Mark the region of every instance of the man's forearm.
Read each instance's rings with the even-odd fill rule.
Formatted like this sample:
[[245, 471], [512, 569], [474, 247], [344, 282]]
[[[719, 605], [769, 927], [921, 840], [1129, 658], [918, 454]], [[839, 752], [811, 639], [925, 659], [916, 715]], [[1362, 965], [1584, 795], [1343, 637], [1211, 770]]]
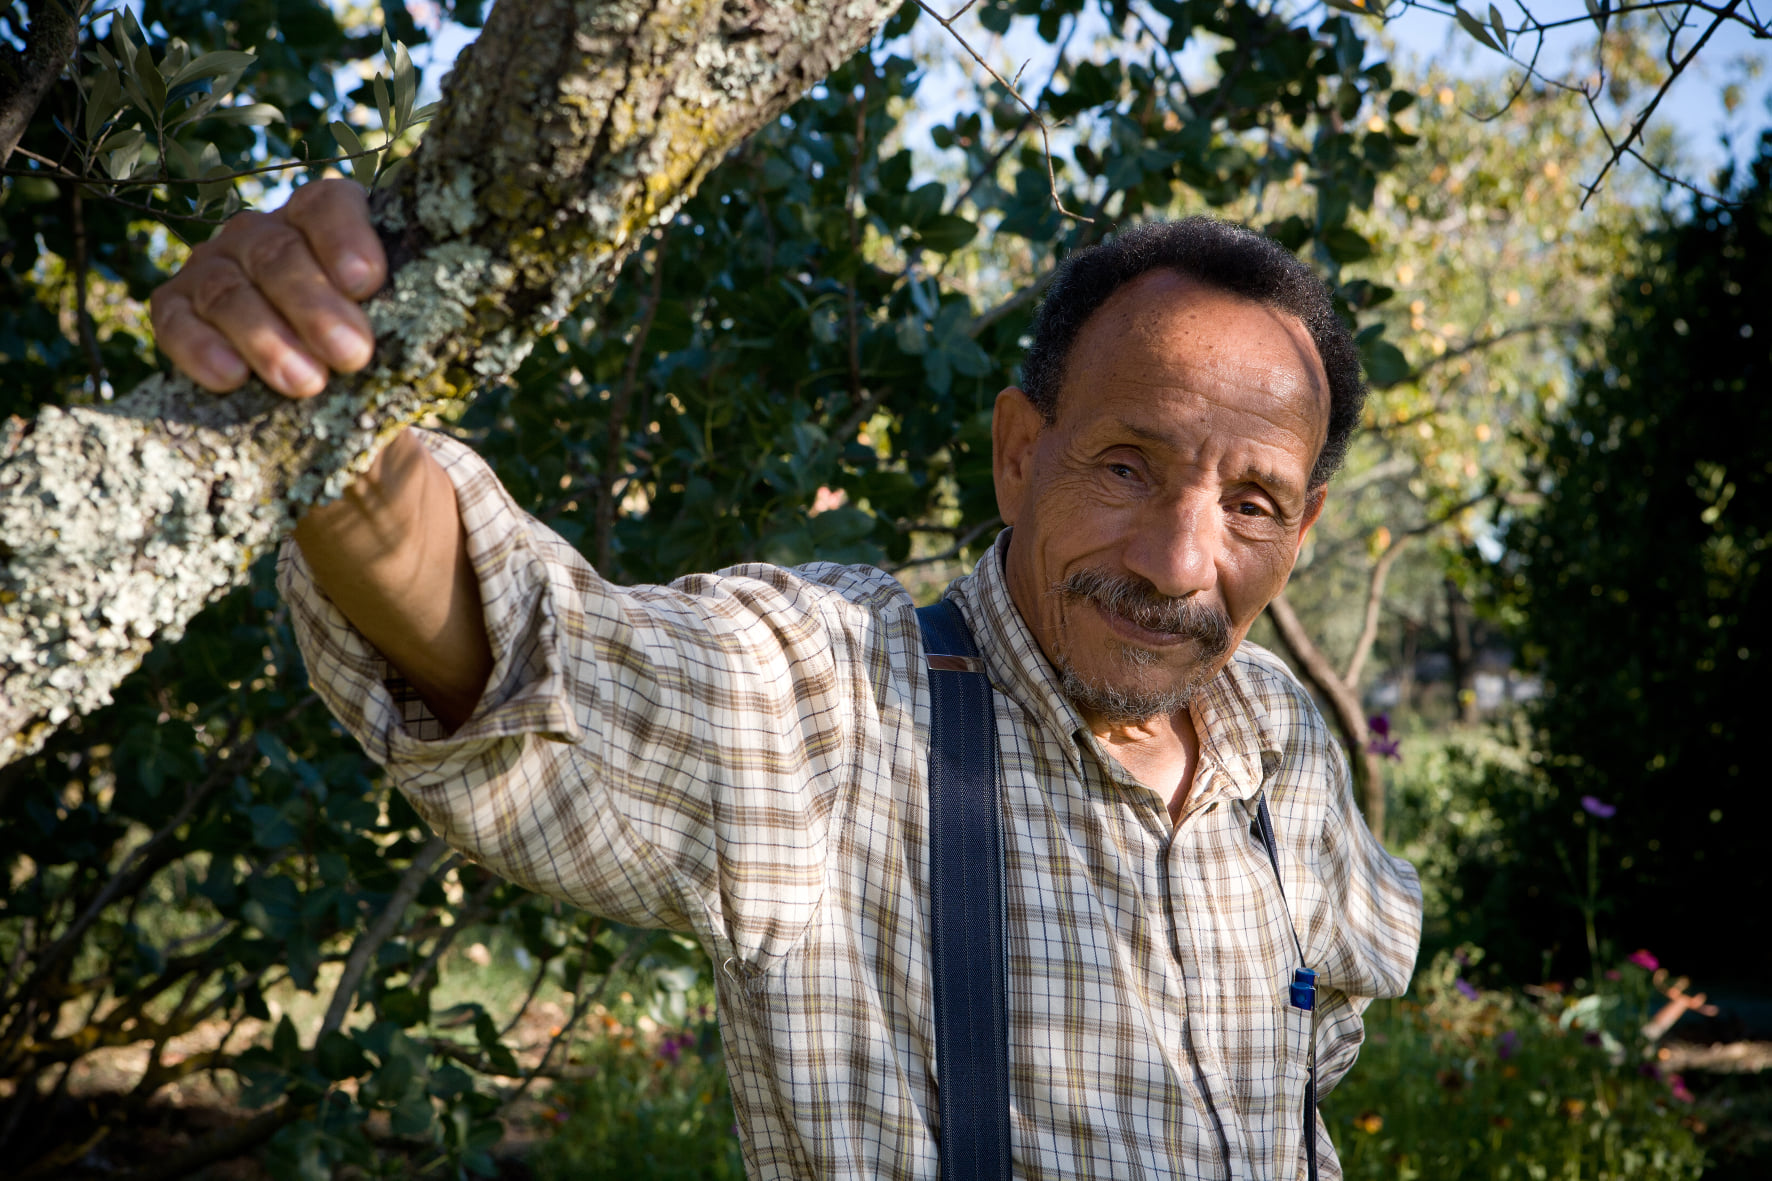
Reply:
[[414, 434], [405, 431], [385, 448], [371, 467], [338, 502], [309, 511], [293, 534], [321, 590], [412, 686], [445, 726], [454, 729], [467, 720], [480, 697], [493, 664], [477, 581], [467, 554], [466, 534], [450, 478]]

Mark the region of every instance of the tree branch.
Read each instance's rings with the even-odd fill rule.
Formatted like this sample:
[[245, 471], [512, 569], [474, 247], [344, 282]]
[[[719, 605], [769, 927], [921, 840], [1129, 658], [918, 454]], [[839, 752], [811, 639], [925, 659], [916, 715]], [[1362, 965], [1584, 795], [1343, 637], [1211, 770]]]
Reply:
[[433, 836], [412, 859], [380, 913], [368, 929], [354, 941], [316, 1038], [316, 1043], [328, 1033], [339, 1029], [352, 1008], [357, 988], [373, 955], [399, 927], [405, 912], [431, 875], [433, 867], [449, 847], [440, 836]]
[[67, 5], [56, 0], [26, 0], [24, 8], [29, 20], [29, 33], [21, 52], [0, 41], [0, 165], [4, 165], [23, 136], [39, 105], [74, 57], [78, 48], [80, 21], [87, 4]]
[[867, 40], [897, 7], [889, 0], [796, 0], [688, 0], [663, 8], [642, 0], [499, 0], [478, 41], [459, 58], [424, 143], [372, 198], [373, 215], [388, 250], [392, 280], [366, 309], [377, 339], [376, 361], [314, 399], [293, 403], [255, 383], [227, 397], [213, 397], [183, 378], [159, 375], [106, 406], [43, 409], [33, 422], [0, 422], [0, 765], [36, 749], [69, 717], [101, 706], [159, 633], [176, 636], [202, 605], [245, 580], [253, 559], [278, 543], [306, 507], [339, 497], [387, 439], [433, 412], [454, 408], [515, 372], [537, 333], [551, 329], [588, 291], [608, 285], [651, 226], [664, 222], [738, 141], [775, 116]]
[[1298, 669], [1328, 705], [1346, 748], [1355, 791], [1369, 828], [1382, 841], [1385, 822], [1384, 782], [1374, 756], [1367, 750], [1370, 734], [1358, 694], [1343, 681], [1331, 662], [1311, 638], [1283, 593], [1270, 602], [1266, 610], [1282, 643]]

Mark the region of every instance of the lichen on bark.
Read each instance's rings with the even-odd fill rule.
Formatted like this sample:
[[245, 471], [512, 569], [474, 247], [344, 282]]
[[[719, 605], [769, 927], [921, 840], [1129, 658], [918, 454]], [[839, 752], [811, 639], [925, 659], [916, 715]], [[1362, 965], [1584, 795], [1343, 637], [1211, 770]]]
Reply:
[[159, 375], [107, 406], [43, 409], [32, 423], [14, 419], [0, 427], [0, 766], [34, 750], [67, 718], [100, 706], [156, 638], [175, 638], [200, 607], [243, 580], [252, 560], [281, 538], [307, 506], [337, 496], [397, 430], [514, 372], [533, 340], [614, 275], [649, 227], [669, 216], [728, 150], [781, 111], [864, 42], [897, 5], [876, 0], [500, 0], [479, 40], [459, 60], [426, 141], [371, 204], [393, 266], [393, 279], [368, 309], [377, 339], [376, 362], [307, 403], [288, 402], [255, 385], [227, 397], [212, 397], [179, 376]]

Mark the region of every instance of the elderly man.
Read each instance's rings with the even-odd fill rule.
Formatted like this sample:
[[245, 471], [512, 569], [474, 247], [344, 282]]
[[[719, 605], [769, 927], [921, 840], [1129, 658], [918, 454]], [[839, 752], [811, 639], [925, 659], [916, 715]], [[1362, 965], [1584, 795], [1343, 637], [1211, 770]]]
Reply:
[[[1248, 230], [1198, 219], [1133, 229], [1064, 263], [1042, 306], [1021, 384], [998, 395], [993, 418], [994, 481], [1005, 529], [973, 573], [950, 587], [994, 686], [1006, 925], [1010, 1135], [1016, 1177], [1288, 1178], [1304, 1171], [1305, 1083], [1313, 1041], [1323, 1090], [1354, 1062], [1367, 999], [1403, 991], [1417, 950], [1421, 902], [1413, 871], [1379, 847], [1356, 813], [1343, 754], [1284, 665], [1243, 638], [1285, 583], [1358, 418], [1364, 391], [1355, 350], [1321, 283], [1289, 253]], [[933, 1050], [928, 833], [929, 675], [910, 595], [875, 568], [746, 566], [657, 586], [611, 586], [569, 545], [523, 513], [471, 450], [440, 435], [405, 433], [342, 500], [305, 516], [280, 571], [313, 681], [338, 716], [446, 840], [515, 882], [626, 922], [692, 933], [717, 963], [720, 1014], [748, 1171], [760, 1178], [934, 1177], [940, 1067]], [[253, 372], [295, 398], [369, 359], [368, 323], [353, 301], [375, 291], [386, 270], [359, 191], [340, 182], [306, 187], [278, 214], [239, 216], [154, 298], [163, 349], [201, 383], [227, 390]], [[1299, 954], [1320, 973], [1316, 1020], [1287, 1001]], [[1279, 848], [1272, 864], [1255, 827], [1257, 799], [1270, 805]], [[1325, 1177], [1339, 1174], [1321, 1121], [1312, 1123]]]

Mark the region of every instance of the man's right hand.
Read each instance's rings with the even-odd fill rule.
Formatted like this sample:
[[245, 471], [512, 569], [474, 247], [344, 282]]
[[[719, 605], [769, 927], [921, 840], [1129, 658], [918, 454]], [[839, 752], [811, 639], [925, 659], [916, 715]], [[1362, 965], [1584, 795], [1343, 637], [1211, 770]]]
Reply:
[[[274, 214], [241, 213], [193, 253], [185, 267], [153, 294], [152, 319], [160, 349], [193, 380], [218, 394], [240, 387], [250, 372], [291, 399], [310, 397], [324, 389], [329, 371], [353, 372], [368, 364], [374, 347], [369, 322], [356, 301], [370, 297], [386, 279], [386, 261], [361, 187], [339, 179], [305, 185]], [[362, 634], [406, 677], [445, 725], [454, 728], [467, 719], [478, 701], [492, 665], [479, 591], [452, 482], [415, 435], [406, 431], [390, 442], [340, 500], [307, 511], [293, 534], [319, 586]]]
[[152, 296], [151, 317], [159, 347], [177, 367], [207, 389], [223, 393], [243, 385], [249, 370], [276, 391], [293, 398], [309, 397], [323, 390], [329, 371], [356, 372], [369, 362], [374, 347], [369, 322], [357, 302], [375, 293], [386, 279], [386, 256], [370, 222], [365, 190], [350, 181], [332, 179], [301, 186], [281, 209], [269, 214], [246, 212], [233, 217], [212, 240], [196, 246], [187, 264]]

